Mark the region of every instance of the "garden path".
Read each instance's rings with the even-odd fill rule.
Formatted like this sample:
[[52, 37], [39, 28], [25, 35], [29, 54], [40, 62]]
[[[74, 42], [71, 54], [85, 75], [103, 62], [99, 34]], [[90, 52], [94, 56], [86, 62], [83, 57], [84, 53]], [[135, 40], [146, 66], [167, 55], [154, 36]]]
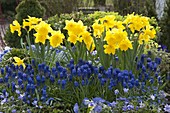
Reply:
[[0, 52], [2, 52], [2, 51], [6, 46], [5, 42], [4, 42], [3, 38], [6, 32], [6, 30], [9, 26], [9, 24], [7, 23], [0, 23]]

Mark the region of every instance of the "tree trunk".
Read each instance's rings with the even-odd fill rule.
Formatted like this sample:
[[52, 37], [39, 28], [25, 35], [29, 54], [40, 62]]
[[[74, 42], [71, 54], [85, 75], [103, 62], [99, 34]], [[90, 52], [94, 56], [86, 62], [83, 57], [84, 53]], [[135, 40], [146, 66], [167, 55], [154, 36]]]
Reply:
[[1, 2], [0, 0], [0, 15], [2, 15], [2, 11]]
[[5, 34], [3, 34], [4, 32], [3, 28], [4, 24], [4, 20], [2, 11], [1, 2], [0, 0], [0, 50], [2, 51], [6, 45], [4, 41], [2, 36]]

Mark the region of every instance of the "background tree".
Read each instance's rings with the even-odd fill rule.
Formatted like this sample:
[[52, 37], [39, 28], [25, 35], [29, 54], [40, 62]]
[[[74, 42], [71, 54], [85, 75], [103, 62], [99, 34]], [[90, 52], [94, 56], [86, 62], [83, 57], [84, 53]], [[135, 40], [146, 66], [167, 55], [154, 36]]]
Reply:
[[143, 15], [151, 17], [154, 16], [156, 17], [155, 4], [155, 0], [112, 0], [113, 4], [114, 10], [115, 11], [119, 12], [121, 15], [127, 15], [128, 13], [132, 13], [134, 12], [138, 14], [143, 14]]
[[93, 0], [94, 2], [94, 6], [105, 6], [106, 4], [106, 0]]
[[5, 18], [5, 20], [7, 20], [11, 22], [13, 20], [16, 13], [15, 9], [19, 2], [19, 0], [0, 0], [0, 5], [1, 9], [0, 7], [1, 13], [2, 13], [0, 18]]
[[[156, 10], [156, 6], [155, 3], [156, 5], [156, 0], [145, 0], [146, 14], [146, 16], [153, 17], [157, 18]], [[142, 6], [141, 5], [141, 7], [142, 7]]]
[[163, 16], [161, 19], [159, 24], [161, 28], [161, 34], [159, 40], [159, 41], [161, 44], [165, 44], [167, 47], [169, 51], [170, 49], [170, 0], [167, 0], [166, 3], [166, 4]]
[[39, 1], [43, 7], [44, 6], [46, 9], [46, 15], [45, 13], [46, 17], [48, 17], [53, 16], [57, 14], [59, 15], [63, 13], [70, 13], [76, 10], [78, 6], [80, 1], [78, 0], [39, 0]]

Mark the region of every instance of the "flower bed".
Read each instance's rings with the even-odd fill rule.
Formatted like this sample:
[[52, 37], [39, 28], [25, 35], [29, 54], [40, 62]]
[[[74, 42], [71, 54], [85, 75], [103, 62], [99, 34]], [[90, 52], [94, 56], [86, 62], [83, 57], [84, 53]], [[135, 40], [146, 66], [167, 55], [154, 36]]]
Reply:
[[[163, 89], [169, 81], [167, 74], [162, 75], [160, 68], [161, 61], [160, 57], [156, 57], [147, 49], [151, 50], [150, 44], [156, 36], [157, 29], [153, 26], [150, 18], [139, 15], [133, 13], [126, 16], [121, 20], [116, 20], [114, 15], [107, 15], [98, 19], [91, 25], [92, 29], [88, 29], [88, 26], [84, 26], [82, 21], [66, 20], [64, 29], [68, 32], [63, 34], [60, 30], [56, 31], [51, 28], [50, 25], [38, 18], [28, 16], [28, 19], [24, 19], [22, 27], [16, 20], [10, 26], [11, 32], [13, 33], [17, 32], [19, 36], [22, 34], [21, 29], [23, 29], [27, 32], [26, 43], [21, 39], [21, 45], [25, 51], [25, 57], [21, 58], [17, 55], [12, 57], [13, 63], [5, 66], [1, 68], [0, 81], [0, 99], [1, 105], [0, 110], [4, 112], [61, 112], [67, 113], [73, 112], [77, 113], [84, 112], [92, 113], [109, 112], [169, 112], [169, 108], [167, 96], [169, 95]], [[34, 39], [34, 43], [32, 44], [30, 39]], [[7, 109], [10, 105], [11, 109]], [[33, 35], [30, 34], [31, 31]]]

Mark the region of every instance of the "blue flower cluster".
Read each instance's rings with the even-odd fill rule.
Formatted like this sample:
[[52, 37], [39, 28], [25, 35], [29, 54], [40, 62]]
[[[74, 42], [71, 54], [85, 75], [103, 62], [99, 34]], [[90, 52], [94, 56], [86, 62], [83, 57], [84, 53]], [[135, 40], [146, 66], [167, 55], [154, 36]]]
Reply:
[[158, 47], [158, 51], [162, 51], [169, 52], [167, 46], [163, 45], [161, 45]]
[[[7, 102], [7, 95], [13, 96], [14, 98], [22, 101], [25, 103], [40, 107], [37, 103], [42, 102], [45, 104], [49, 104], [56, 97], [65, 98], [63, 99], [68, 100], [74, 98], [75, 101], [78, 101], [73, 97], [79, 93], [84, 95], [80, 97], [79, 101], [86, 97], [92, 98], [97, 95], [110, 101], [116, 100], [116, 95], [122, 92], [127, 93], [125, 92], [130, 92], [137, 96], [147, 92], [149, 96], [149, 92], [157, 91], [158, 85], [162, 84], [162, 79], [159, 75], [158, 65], [159, 65], [162, 59], [157, 58], [153, 61], [149, 58], [144, 55], [142, 55], [140, 59], [137, 63], [137, 71], [134, 75], [131, 71], [125, 70], [121, 70], [117, 68], [114, 69], [111, 65], [106, 71], [103, 66], [98, 67], [92, 65], [92, 62], [82, 61], [84, 60], [79, 60], [78, 64], [75, 64], [73, 59], [68, 63], [66, 67], [64, 67], [57, 61], [55, 66], [51, 68], [44, 63], [36, 65], [35, 60], [32, 60], [32, 64], [27, 64], [25, 69], [21, 66], [16, 66], [12, 64], [0, 69], [0, 84], [5, 86], [0, 99], [2, 101]], [[127, 109], [134, 108], [129, 105]], [[63, 92], [65, 95], [70, 94], [70, 96], [63, 96]], [[58, 95], [61, 93], [55, 93], [62, 91], [62, 95]], [[76, 90], [80, 88], [82, 90]], [[136, 93], [133, 92], [136, 91]]]

